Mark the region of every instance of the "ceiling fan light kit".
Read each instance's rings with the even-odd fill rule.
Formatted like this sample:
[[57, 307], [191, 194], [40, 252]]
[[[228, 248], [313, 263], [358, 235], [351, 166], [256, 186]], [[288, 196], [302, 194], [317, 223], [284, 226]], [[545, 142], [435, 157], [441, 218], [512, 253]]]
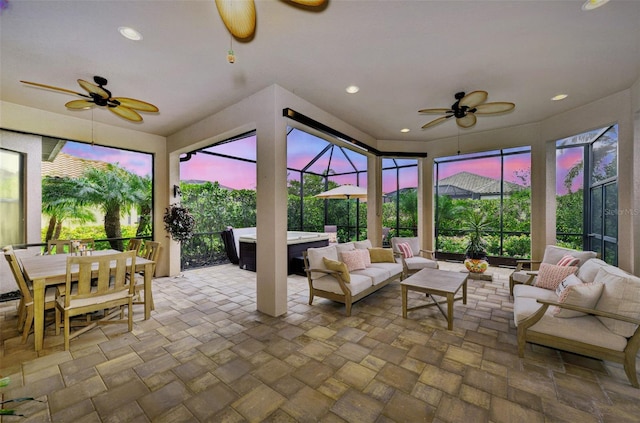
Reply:
[[476, 114], [483, 115], [502, 113], [510, 111], [515, 108], [515, 104], [510, 102], [499, 102], [485, 103], [489, 94], [485, 91], [474, 91], [468, 94], [464, 92], [459, 92], [454, 95], [456, 102], [449, 108], [441, 108], [421, 109], [418, 113], [427, 114], [443, 114], [445, 115], [429, 122], [423, 125], [422, 130], [431, 127], [443, 122], [452, 117], [455, 117], [457, 125], [462, 128], [469, 128], [475, 125], [477, 121]]
[[150, 103], [135, 99], [126, 97], [113, 97], [110, 91], [104, 87], [107, 83], [107, 79], [99, 76], [94, 76], [94, 80], [95, 84], [81, 79], [77, 80], [78, 84], [88, 93], [86, 94], [44, 84], [26, 81], [19, 81], [25, 84], [41, 88], [43, 88], [75, 95], [82, 97], [84, 99], [68, 101], [65, 105], [68, 109], [78, 110], [89, 109], [95, 106], [105, 107], [113, 113], [125, 119], [135, 122], [140, 122], [143, 120], [141, 115], [136, 111], [149, 112], [158, 112], [159, 110], [156, 106]]

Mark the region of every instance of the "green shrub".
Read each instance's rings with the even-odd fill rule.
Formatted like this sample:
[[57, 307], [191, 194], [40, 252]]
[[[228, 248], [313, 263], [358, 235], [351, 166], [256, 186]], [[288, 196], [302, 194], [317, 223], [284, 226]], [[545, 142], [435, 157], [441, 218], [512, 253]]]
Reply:
[[529, 235], [520, 235], [518, 236], [513, 235], [505, 237], [504, 242], [504, 252], [506, 256], [520, 258], [530, 258], [530, 244], [531, 240]]
[[[83, 226], [71, 227], [64, 226], [61, 231], [59, 239], [84, 239], [91, 238], [95, 240], [105, 239], [106, 237], [103, 225], [81, 225]], [[136, 237], [137, 225], [123, 225], [121, 228], [123, 238], [132, 238]], [[101, 250], [110, 249], [111, 247], [108, 242], [96, 242], [96, 249]], [[43, 243], [45, 242], [47, 229], [45, 226], [41, 232], [41, 238]]]

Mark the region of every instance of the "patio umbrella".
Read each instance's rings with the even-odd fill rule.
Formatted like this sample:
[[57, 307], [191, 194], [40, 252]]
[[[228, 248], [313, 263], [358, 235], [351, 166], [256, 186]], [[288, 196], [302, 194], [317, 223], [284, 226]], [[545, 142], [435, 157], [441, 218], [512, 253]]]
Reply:
[[366, 200], [367, 196], [367, 189], [362, 187], [350, 185], [342, 185], [327, 191], [314, 195], [318, 198], [331, 199], [347, 199], [347, 214], [348, 220], [347, 231], [349, 237], [350, 215], [349, 213], [350, 201], [351, 198]]

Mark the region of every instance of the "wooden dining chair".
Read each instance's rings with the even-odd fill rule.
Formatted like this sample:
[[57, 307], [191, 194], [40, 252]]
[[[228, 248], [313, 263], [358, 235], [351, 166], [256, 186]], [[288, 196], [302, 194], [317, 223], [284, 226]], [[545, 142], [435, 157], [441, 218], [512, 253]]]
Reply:
[[[151, 276], [153, 278], [155, 274], [156, 265], [161, 249], [161, 242], [145, 240], [143, 249], [141, 251], [141, 257], [154, 261], [153, 268], [153, 272]], [[135, 285], [134, 292], [135, 290], [134, 304], [144, 304], [144, 298], [141, 293], [144, 289], [144, 271], [135, 274]], [[150, 292], [150, 309], [154, 310], [155, 308], [153, 300], [152, 292]]]
[[[69, 253], [73, 252], [71, 240], [52, 239], [47, 241], [47, 251], [43, 254], [58, 254]], [[64, 250], [66, 246], [66, 251]]]
[[141, 249], [143, 245], [141, 239], [133, 238], [131, 238], [128, 243], [127, 248], [128, 251], [132, 251], [130, 250], [136, 251], [136, 254], [140, 254]]
[[[18, 308], [18, 330], [22, 329], [22, 344], [26, 343], [27, 339], [32, 327], [34, 319], [34, 310], [33, 291], [31, 285], [26, 279], [13, 250], [12, 247], [6, 247], [2, 249], [21, 294], [21, 299]], [[55, 308], [56, 287], [48, 287], [45, 292], [45, 311], [50, 310]]]
[[[136, 254], [134, 250], [114, 254], [91, 256], [67, 256], [65, 289], [57, 294], [56, 303], [56, 334], [60, 334], [60, 326], [59, 322], [63, 321], [65, 350], [69, 349], [70, 340], [101, 324], [128, 322], [128, 331], [132, 330], [133, 324], [132, 301], [134, 293], [134, 285], [132, 281], [135, 266]], [[83, 328], [72, 333], [70, 332], [71, 317], [116, 308], [99, 320], [81, 321]], [[123, 312], [126, 305], [127, 315], [126, 320]]]

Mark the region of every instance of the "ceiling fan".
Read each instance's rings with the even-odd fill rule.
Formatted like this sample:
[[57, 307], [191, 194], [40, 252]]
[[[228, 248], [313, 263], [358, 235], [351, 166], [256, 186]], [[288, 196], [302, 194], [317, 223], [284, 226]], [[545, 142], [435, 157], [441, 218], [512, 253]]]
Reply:
[[[225, 25], [231, 34], [235, 37], [242, 40], [250, 39], [254, 34], [256, 23], [256, 13], [254, 0], [215, 0], [218, 11]], [[306, 7], [315, 7], [323, 4], [326, 0], [290, 0], [288, 1]]]
[[149, 112], [158, 112], [159, 110], [155, 105], [136, 99], [124, 97], [112, 97], [111, 92], [104, 87], [107, 83], [107, 79], [99, 76], [94, 76], [94, 80], [95, 84], [81, 79], [77, 80], [78, 84], [88, 93], [83, 93], [44, 84], [26, 81], [19, 81], [23, 83], [38, 87], [67, 93], [77, 95], [84, 98], [80, 100], [73, 100], [66, 103], [65, 106], [70, 109], [88, 109], [96, 105], [104, 107], [115, 114], [130, 121], [139, 122], [143, 120], [141, 115], [136, 111]]
[[440, 117], [423, 125], [422, 130], [436, 125], [452, 117], [455, 117], [457, 125], [463, 128], [469, 128], [475, 125], [477, 120], [476, 115], [504, 113], [514, 109], [515, 104], [510, 102], [500, 102], [484, 103], [489, 95], [486, 91], [474, 91], [468, 94], [464, 92], [459, 92], [455, 94], [456, 102], [449, 108], [441, 108], [425, 109], [419, 110], [419, 113], [430, 114], [445, 114], [445, 116]]

